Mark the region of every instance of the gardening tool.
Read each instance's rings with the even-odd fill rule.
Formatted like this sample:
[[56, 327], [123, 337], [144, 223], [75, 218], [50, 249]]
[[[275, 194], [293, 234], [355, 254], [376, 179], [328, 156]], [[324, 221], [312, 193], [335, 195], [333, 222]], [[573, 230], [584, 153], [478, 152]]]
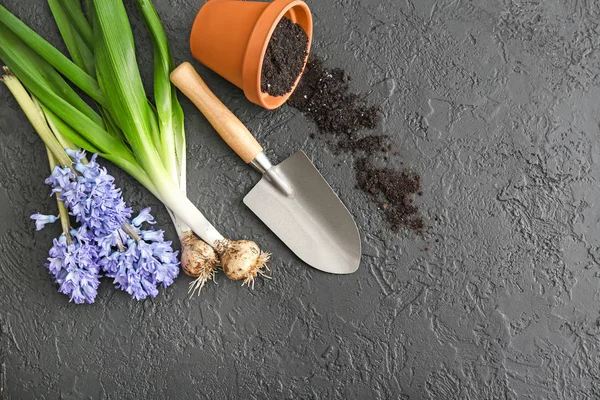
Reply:
[[191, 31], [190, 44], [192, 55], [202, 63], [244, 91], [245, 95], [250, 101], [267, 109], [274, 109], [285, 103], [293, 92], [300, 79], [301, 73], [298, 77], [290, 92], [282, 96], [272, 96], [261, 91], [261, 74], [263, 61], [268, 44], [275, 28], [284, 16], [301, 26], [305, 31], [309, 39], [307, 52], [309, 52], [312, 39], [313, 27], [310, 9], [302, 0], [275, 0], [271, 2], [260, 1], [210, 0], [203, 5], [197, 15]]
[[335, 274], [346, 274], [355, 272], [358, 268], [361, 256], [361, 244], [358, 229], [351, 215], [303, 151], [298, 151], [278, 165], [273, 166], [254, 137], [229, 109], [216, 97], [197, 73], [190, 63], [184, 62], [171, 73], [171, 81], [194, 103], [224, 140], [241, 158], [262, 173], [263, 177], [245, 197], [244, 202], [299, 258], [316, 269]]

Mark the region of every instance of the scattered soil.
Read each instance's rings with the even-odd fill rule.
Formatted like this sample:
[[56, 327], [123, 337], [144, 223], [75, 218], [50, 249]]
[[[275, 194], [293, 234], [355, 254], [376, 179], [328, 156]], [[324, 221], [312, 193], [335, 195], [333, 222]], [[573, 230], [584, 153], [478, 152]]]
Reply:
[[388, 155], [398, 156], [399, 152], [395, 150], [386, 135], [364, 135], [363, 131], [376, 129], [380, 123], [380, 112], [379, 107], [367, 104], [366, 95], [353, 93], [350, 88], [351, 77], [341, 68], [327, 68], [322, 59], [315, 55], [311, 54], [301, 80], [287, 104], [299, 110], [316, 124], [320, 134], [335, 138], [334, 150], [361, 154], [354, 166], [358, 188], [367, 193], [372, 200], [378, 204], [392, 231], [397, 232], [405, 226], [420, 235], [424, 234], [425, 226], [423, 218], [414, 201], [415, 195], [422, 195], [420, 176], [406, 168], [397, 169], [375, 166], [375, 161], [388, 161]]
[[374, 129], [380, 124], [379, 107], [368, 105], [364, 96], [350, 92], [350, 84], [351, 78], [342, 68], [326, 68], [322, 59], [311, 54], [301, 80], [288, 102], [293, 107], [298, 109], [310, 119], [315, 122], [320, 132], [324, 134], [333, 134], [348, 142], [352, 142], [358, 132], [364, 129]]
[[299, 25], [284, 17], [280, 20], [273, 33], [267, 48], [263, 62], [261, 77], [261, 91], [274, 96], [281, 96], [289, 93], [301, 72], [307, 56], [308, 44], [309, 39], [303, 28]]
[[407, 227], [422, 235], [424, 228], [424, 222], [413, 199], [415, 194], [419, 192], [421, 188], [420, 176], [406, 169], [402, 170], [387, 168], [379, 168], [373, 167], [367, 158], [359, 158], [356, 163], [356, 174], [358, 186], [364, 191], [372, 196], [374, 200], [381, 204], [381, 208], [393, 231], [397, 231], [402, 227]]

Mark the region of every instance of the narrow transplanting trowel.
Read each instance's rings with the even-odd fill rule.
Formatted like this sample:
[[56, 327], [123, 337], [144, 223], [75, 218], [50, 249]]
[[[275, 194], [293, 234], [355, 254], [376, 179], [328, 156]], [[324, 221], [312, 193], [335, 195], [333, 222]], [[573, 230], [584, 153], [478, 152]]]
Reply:
[[361, 255], [361, 243], [357, 227], [351, 215], [303, 151], [298, 151], [278, 165], [273, 166], [254, 137], [229, 109], [213, 94], [192, 66], [187, 62], [182, 64], [171, 73], [171, 80], [200, 110], [227, 144], [245, 161], [262, 173], [263, 177], [247, 195], [243, 202], [302, 260], [316, 269], [335, 274], [346, 274], [355, 272], [359, 267]]

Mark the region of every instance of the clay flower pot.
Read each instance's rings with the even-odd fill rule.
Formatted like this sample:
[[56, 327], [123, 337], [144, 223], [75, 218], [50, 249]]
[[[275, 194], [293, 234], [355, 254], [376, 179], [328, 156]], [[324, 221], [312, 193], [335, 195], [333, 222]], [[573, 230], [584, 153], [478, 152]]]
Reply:
[[203, 64], [243, 90], [246, 96], [250, 101], [267, 109], [274, 109], [286, 102], [295, 89], [302, 73], [298, 77], [291, 91], [286, 95], [275, 97], [261, 91], [261, 75], [264, 56], [272, 34], [280, 19], [285, 16], [302, 27], [309, 38], [308, 51], [312, 41], [312, 18], [308, 6], [302, 0], [276, 0], [269, 2], [226, 0], [209, 0], [200, 10], [193, 25], [190, 40], [190, 45], [193, 56]]

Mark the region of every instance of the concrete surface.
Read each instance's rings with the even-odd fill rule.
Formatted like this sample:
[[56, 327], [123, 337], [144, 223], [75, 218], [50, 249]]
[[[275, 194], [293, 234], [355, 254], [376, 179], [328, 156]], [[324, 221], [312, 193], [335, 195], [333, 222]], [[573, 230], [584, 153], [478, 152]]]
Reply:
[[[364, 260], [358, 273], [343, 277], [324, 274], [303, 265], [242, 205], [242, 197], [259, 177], [224, 145], [201, 115], [184, 100], [189, 141], [189, 195], [228, 236], [252, 237], [273, 253], [273, 281], [259, 281], [253, 291], [220, 277], [197, 298], [187, 298], [188, 277], [183, 277], [153, 301], [137, 302], [105, 282], [95, 306], [75, 306], [57, 292], [43, 264], [58, 227], [37, 234], [28, 216], [37, 211], [51, 212], [55, 207], [42, 180], [48, 175], [43, 147], [5, 88], [0, 88], [0, 377], [6, 399], [151, 399], [155, 398], [258, 399], [575, 399], [600, 398], [600, 236], [599, 221], [600, 10], [594, 0], [456, 0], [340, 0], [310, 2], [315, 17], [316, 41], [314, 51], [327, 57], [331, 66], [345, 66], [354, 77], [353, 85], [383, 107], [385, 120], [379, 132], [391, 135], [401, 154], [388, 163], [410, 165], [423, 176], [424, 196], [418, 199], [431, 227], [431, 236], [423, 240], [410, 233], [390, 234], [375, 207], [355, 186], [350, 155], [333, 155], [322, 138], [308, 139], [316, 129], [292, 108], [268, 112], [249, 104], [239, 90], [202, 68], [207, 83], [268, 147], [273, 159], [283, 159], [299, 148], [304, 148], [357, 218], [363, 236]], [[179, 61], [188, 60], [187, 35], [200, 2], [189, 0], [155, 0]], [[58, 36], [45, 1], [6, 0], [2, 3], [56, 44]], [[154, 206], [162, 226], [174, 237], [165, 212], [148, 193], [111, 166], [131, 206]], [[150, 44], [142, 37], [139, 55], [147, 76], [151, 71]]]

